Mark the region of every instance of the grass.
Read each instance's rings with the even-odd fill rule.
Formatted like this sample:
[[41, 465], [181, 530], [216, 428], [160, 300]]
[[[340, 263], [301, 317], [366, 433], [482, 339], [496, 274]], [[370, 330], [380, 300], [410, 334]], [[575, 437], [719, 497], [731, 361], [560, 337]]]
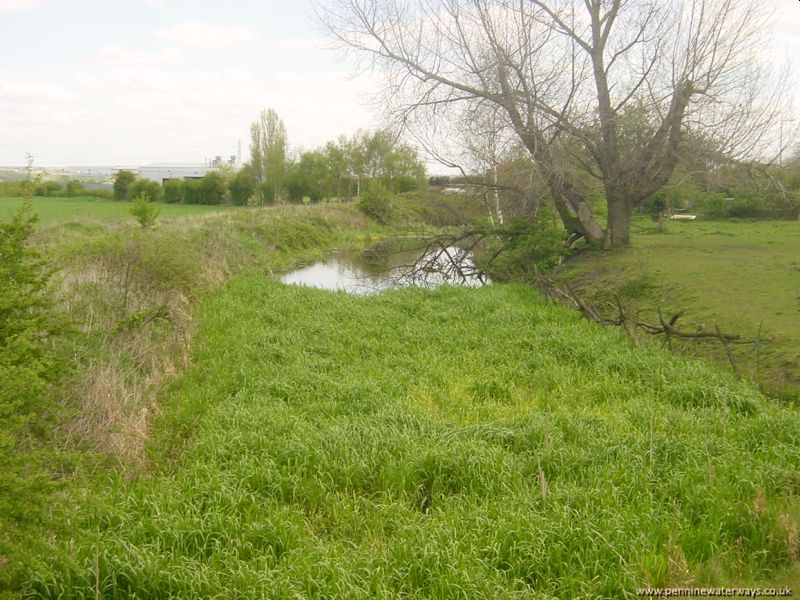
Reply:
[[[348, 205], [231, 210], [161, 220], [156, 230], [142, 232], [130, 215], [116, 220], [63, 217], [43, 222], [35, 242], [59, 270], [55, 291], [78, 331], [64, 343], [77, 369], [54, 393], [53, 431], [19, 447], [22, 469], [11, 478], [0, 473], [0, 598], [172, 597], [417, 598], [632, 598], [638, 586], [800, 586], [800, 408], [764, 397], [755, 386], [698, 360], [669, 353], [653, 343], [638, 351], [615, 331], [601, 329], [519, 287], [395, 291], [370, 298], [279, 285], [273, 274], [334, 247], [357, 246], [386, 234]], [[631, 300], [655, 299], [662, 281], [643, 267], [619, 278], [597, 271]], [[714, 225], [724, 238], [736, 235], [745, 224]], [[666, 235], [638, 238], [643, 244], [679, 236], [676, 228]], [[779, 229], [772, 239], [793, 240], [793, 229]], [[622, 261], [634, 249], [607, 256]]]
[[[800, 226], [798, 222], [728, 222], [669, 223], [664, 234], [653, 233], [636, 235], [631, 247], [621, 251], [579, 255], [567, 264], [566, 273], [573, 283], [610, 311], [614, 310], [614, 293], [650, 321], [657, 321], [656, 308], [661, 307], [665, 315], [686, 309], [686, 315], [678, 323], [686, 329], [700, 328], [713, 332], [717, 325], [725, 332], [736, 332], [748, 339], [756, 339], [761, 331], [762, 343], [758, 353], [753, 345], [733, 349], [739, 373], [758, 379], [769, 389], [788, 397], [796, 397], [800, 387]], [[717, 345], [699, 351], [726, 366], [727, 358], [722, 348]]]
[[128, 462], [140, 456], [148, 432], [146, 415], [158, 410], [152, 395], [160, 382], [180, 371], [187, 362], [193, 329], [192, 306], [218, 285], [245, 271], [267, 274], [286, 269], [298, 261], [320, 256], [327, 247], [359, 244], [365, 230], [365, 219], [350, 207], [318, 206], [269, 208], [208, 214], [163, 222], [157, 230], [143, 231], [134, 223], [63, 221], [44, 225], [37, 234], [38, 242], [58, 269], [57, 291], [64, 312], [70, 315], [80, 329], [72, 361], [82, 365], [69, 393], [80, 403], [77, 438], [91, 442], [91, 446]]
[[35, 414], [19, 415], [30, 425], [21, 430], [0, 427], [0, 595], [8, 585], [9, 565], [21, 555], [37, 556], [48, 538], [75, 520], [75, 512], [60, 500], [85, 473], [118, 472], [130, 476], [145, 464], [144, 450], [153, 418], [162, 411], [157, 391], [187, 368], [195, 326], [194, 306], [223, 282], [243, 272], [269, 274], [322, 254], [327, 247], [361, 245], [371, 229], [363, 216], [349, 206], [311, 206], [237, 210], [165, 220], [154, 230], [144, 231], [133, 221], [66, 219], [42, 223], [34, 235], [34, 244], [56, 271], [51, 291], [59, 311], [71, 322], [73, 332], [58, 341], [58, 355], [72, 366], [64, 379], [37, 401]]
[[[93, 197], [75, 197], [67, 198], [45, 197], [34, 197], [32, 201], [33, 212], [38, 215], [41, 223], [51, 223], [68, 220], [134, 221], [134, 217], [129, 212], [132, 205], [130, 202], [120, 202]], [[183, 205], [157, 203], [159, 214], [159, 220], [190, 217], [215, 212], [237, 210], [237, 207], [223, 206]], [[23, 201], [23, 198], [0, 198], [0, 219], [4, 219], [19, 208]]]
[[189, 370], [160, 394], [162, 411], [151, 436], [148, 467], [132, 478], [101, 473], [76, 480], [59, 506], [73, 505], [72, 517], [54, 528], [47, 550], [16, 556], [7, 585], [22, 597], [191, 598], [233, 597], [356, 598], [633, 598], [637, 586], [797, 584], [800, 511], [800, 411], [780, 405], [702, 361], [680, 357], [651, 345], [638, 352], [616, 333], [588, 324], [570, 311], [547, 303], [525, 287], [403, 289], [368, 298], [281, 285], [263, 276], [237, 277], [203, 301]]

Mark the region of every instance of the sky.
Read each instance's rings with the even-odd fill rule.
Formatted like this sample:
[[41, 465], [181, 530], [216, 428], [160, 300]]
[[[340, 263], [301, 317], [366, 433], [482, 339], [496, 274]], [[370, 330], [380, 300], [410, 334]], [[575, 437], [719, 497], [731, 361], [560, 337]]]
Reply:
[[[249, 126], [264, 108], [273, 108], [284, 121], [292, 149], [312, 149], [334, 138], [379, 125], [371, 94], [380, 86], [376, 74], [355, 75], [355, 66], [329, 47], [313, 18], [313, 0], [93, 0], [0, 0], [0, 165], [24, 165], [26, 153], [33, 154], [35, 166], [61, 167], [83, 165], [135, 166], [164, 161], [200, 163], [217, 155], [235, 155], [240, 140], [245, 161], [248, 154]], [[800, 56], [800, 1], [774, 0], [777, 13], [773, 51], [777, 63]], [[787, 131], [800, 124], [800, 112], [795, 122], [785, 124]]]
[[305, 0], [227, 0], [203, 1], [163, 0], [0, 0], [0, 165], [22, 165], [29, 151], [38, 166], [97, 165], [136, 166], [158, 161], [201, 162], [207, 157], [236, 155], [239, 139], [245, 160], [248, 154], [249, 126], [264, 108], [274, 108], [285, 122], [291, 147], [311, 149], [341, 135], [377, 126], [369, 102], [376, 82], [370, 74], [354, 78], [355, 69], [319, 35], [311, 3]]

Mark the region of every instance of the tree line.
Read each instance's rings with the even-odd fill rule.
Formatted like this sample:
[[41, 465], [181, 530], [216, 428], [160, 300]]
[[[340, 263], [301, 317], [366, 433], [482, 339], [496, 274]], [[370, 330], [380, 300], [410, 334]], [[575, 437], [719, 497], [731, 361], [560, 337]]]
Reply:
[[251, 160], [237, 171], [228, 165], [195, 179], [166, 179], [162, 184], [137, 177], [133, 172], [123, 170], [117, 174], [114, 185], [114, 199], [131, 200], [143, 196], [152, 202], [161, 201], [166, 203], [256, 205], [313, 202], [325, 200], [348, 201], [358, 197], [367, 189], [380, 188], [392, 192], [403, 192], [421, 188], [427, 183], [425, 166], [414, 148], [401, 142], [390, 131], [359, 132], [352, 136], [342, 136], [317, 149], [289, 154], [285, 125], [273, 110], [265, 110], [251, 127]]
[[91, 196], [109, 199], [113, 196], [110, 190], [99, 188], [87, 188], [84, 182], [77, 179], [45, 179], [40, 174], [35, 177], [5, 181], [0, 181], [0, 197], [82, 197]]

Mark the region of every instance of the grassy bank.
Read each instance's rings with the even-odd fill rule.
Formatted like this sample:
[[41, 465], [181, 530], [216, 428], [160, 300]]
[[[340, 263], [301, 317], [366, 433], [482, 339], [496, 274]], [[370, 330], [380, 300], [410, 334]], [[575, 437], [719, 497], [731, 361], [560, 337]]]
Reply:
[[80, 508], [40, 555], [26, 555], [12, 585], [26, 597], [211, 597], [406, 598], [633, 597], [637, 586], [796, 583], [789, 571], [798, 559], [800, 413], [763, 398], [757, 390], [698, 361], [675, 356], [654, 347], [637, 352], [616, 333], [590, 325], [571, 312], [543, 302], [529, 288], [500, 286], [481, 289], [401, 290], [366, 298], [281, 285], [252, 275], [226, 285], [203, 302], [190, 370], [161, 396], [163, 410], [150, 441], [150, 469], [130, 478], [98, 476], [70, 489], [67, 503]]
[[[56, 340], [55, 353], [68, 368], [57, 383], [39, 396], [24, 412], [0, 423], [0, 591], [18, 556], [32, 551], [74, 519], [71, 505], [58, 502], [76, 482], [104, 470], [130, 474], [147, 465], [144, 452], [153, 418], [160, 414], [159, 390], [191, 364], [189, 353], [195, 328], [193, 310], [203, 297], [237, 274], [251, 272], [267, 276], [305, 259], [319, 256], [332, 246], [362, 245], [372, 226], [352, 208], [319, 206], [248, 209], [159, 221], [158, 228], [144, 232], [130, 220], [61, 219], [39, 225], [31, 242], [54, 272], [49, 295], [54, 298], [59, 321], [69, 324], [70, 332]], [[14, 403], [16, 399], [0, 397], [0, 401]]]
[[[192, 308], [207, 292], [240, 273], [250, 271], [267, 275], [288, 268], [300, 260], [320, 256], [331, 246], [360, 245], [371, 225], [350, 207], [316, 207], [252, 209], [163, 221], [157, 230], [145, 231], [130, 223], [89, 224], [66, 220], [41, 228], [37, 240], [58, 272], [56, 293], [65, 312], [77, 323], [82, 354], [72, 359], [83, 368], [71, 390], [81, 396], [79, 421], [93, 440], [93, 447], [128, 460], [139, 454], [147, 435], [145, 414], [157, 409], [147, 400], [161, 383], [186, 366], [193, 328]], [[122, 397], [124, 406], [116, 404]]]
[[[794, 222], [726, 222], [668, 223], [663, 234], [650, 227], [640, 230], [631, 247], [620, 251], [581, 254], [567, 264], [562, 275], [612, 315], [616, 310], [615, 294], [634, 312], [639, 311], [646, 321], [657, 322], [656, 310], [660, 307], [666, 317], [680, 310], [687, 311], [678, 324], [685, 329], [702, 329], [713, 332], [717, 324], [724, 332], [735, 332], [747, 339], [761, 338], [760, 345], [733, 346], [729, 348], [739, 374], [756, 379], [772, 392], [791, 399], [800, 400], [800, 240], [800, 223]], [[713, 358], [722, 368], [731, 369], [725, 349], [719, 344], [687, 345], [682, 350]]]

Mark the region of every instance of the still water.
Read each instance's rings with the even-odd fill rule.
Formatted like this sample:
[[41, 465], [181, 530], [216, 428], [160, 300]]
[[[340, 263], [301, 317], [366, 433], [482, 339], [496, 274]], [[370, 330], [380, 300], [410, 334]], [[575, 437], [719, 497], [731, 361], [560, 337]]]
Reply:
[[382, 257], [377, 260], [366, 252], [332, 252], [325, 259], [297, 269], [282, 276], [281, 281], [288, 284], [304, 285], [329, 290], [341, 290], [360, 295], [376, 294], [388, 289], [412, 285], [431, 288], [444, 284], [477, 287], [489, 283], [489, 279], [476, 271], [471, 255], [453, 247], [449, 247], [427, 252], [404, 252]]

